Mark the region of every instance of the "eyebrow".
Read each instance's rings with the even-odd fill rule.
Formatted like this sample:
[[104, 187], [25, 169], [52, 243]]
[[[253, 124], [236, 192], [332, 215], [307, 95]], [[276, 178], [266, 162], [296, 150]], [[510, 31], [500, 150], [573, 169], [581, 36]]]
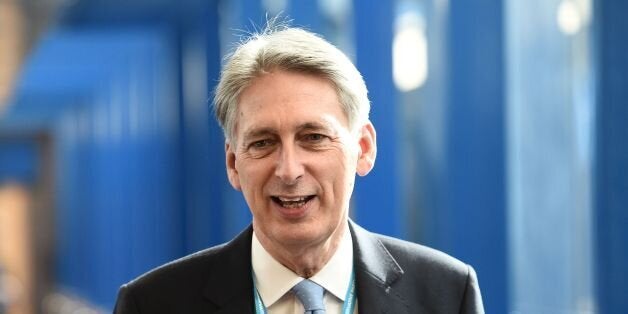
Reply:
[[304, 131], [315, 131], [322, 130], [331, 132], [335, 133], [337, 133], [333, 131], [333, 129], [329, 123], [313, 122], [307, 122], [297, 127], [297, 131], [301, 132]]
[[[329, 123], [323, 122], [307, 122], [297, 126], [296, 129], [297, 133], [305, 131], [319, 131], [323, 130], [335, 134], [334, 128]], [[273, 135], [277, 133], [276, 129], [271, 127], [263, 127], [255, 128], [255, 127], [243, 133], [243, 140], [247, 141], [248, 139], [261, 137], [271, 135]]]
[[273, 128], [267, 127], [263, 127], [261, 128], [253, 128], [249, 130], [246, 131], [243, 135], [243, 140], [246, 140], [251, 138], [255, 138], [259, 137], [276, 133]]

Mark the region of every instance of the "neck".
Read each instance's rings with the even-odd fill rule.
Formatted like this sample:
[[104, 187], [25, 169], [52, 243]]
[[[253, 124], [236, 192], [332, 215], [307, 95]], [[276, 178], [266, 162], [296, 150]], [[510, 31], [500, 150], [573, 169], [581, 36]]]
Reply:
[[345, 221], [325, 240], [319, 243], [308, 244], [284, 245], [271, 240], [264, 236], [262, 232], [254, 232], [261, 244], [268, 253], [280, 263], [301, 277], [305, 278], [309, 278], [316, 274], [324, 267], [334, 254], [338, 248], [347, 229], [347, 222]]

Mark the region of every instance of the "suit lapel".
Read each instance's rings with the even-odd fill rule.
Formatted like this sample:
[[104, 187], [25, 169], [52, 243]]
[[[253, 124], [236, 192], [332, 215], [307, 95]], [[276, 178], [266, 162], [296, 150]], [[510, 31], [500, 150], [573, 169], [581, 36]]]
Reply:
[[214, 262], [212, 271], [204, 292], [204, 295], [207, 299], [218, 307], [217, 313], [225, 314], [232, 313], [242, 314], [253, 313], [253, 290], [251, 268], [251, 250], [252, 228], [250, 226], [222, 248], [221, 257]]
[[408, 303], [402, 296], [402, 292], [395, 288], [395, 284], [403, 274], [403, 271], [396, 261], [380, 241], [372, 234], [351, 221], [349, 223], [353, 241], [354, 251], [354, 262], [356, 281], [359, 312], [368, 314], [371, 313], [409, 313]]

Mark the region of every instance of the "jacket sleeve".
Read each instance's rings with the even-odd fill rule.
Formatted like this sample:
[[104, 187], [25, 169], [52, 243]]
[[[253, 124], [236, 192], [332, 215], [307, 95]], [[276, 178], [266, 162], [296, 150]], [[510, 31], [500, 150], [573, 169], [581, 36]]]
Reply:
[[127, 285], [123, 285], [119, 290], [117, 299], [113, 314], [138, 314], [140, 313], [130, 290]]
[[477, 276], [474, 270], [471, 266], [467, 265], [468, 272], [467, 277], [467, 282], [460, 310], [460, 314], [483, 314], [485, 313]]

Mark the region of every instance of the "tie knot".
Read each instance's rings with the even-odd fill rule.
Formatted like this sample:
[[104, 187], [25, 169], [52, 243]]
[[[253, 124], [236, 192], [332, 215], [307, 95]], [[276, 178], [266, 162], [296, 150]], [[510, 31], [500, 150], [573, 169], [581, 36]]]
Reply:
[[296, 296], [302, 303], [306, 314], [325, 314], [325, 309], [323, 301], [324, 289], [319, 285], [308, 279], [305, 279], [299, 283], [292, 288], [292, 290]]

